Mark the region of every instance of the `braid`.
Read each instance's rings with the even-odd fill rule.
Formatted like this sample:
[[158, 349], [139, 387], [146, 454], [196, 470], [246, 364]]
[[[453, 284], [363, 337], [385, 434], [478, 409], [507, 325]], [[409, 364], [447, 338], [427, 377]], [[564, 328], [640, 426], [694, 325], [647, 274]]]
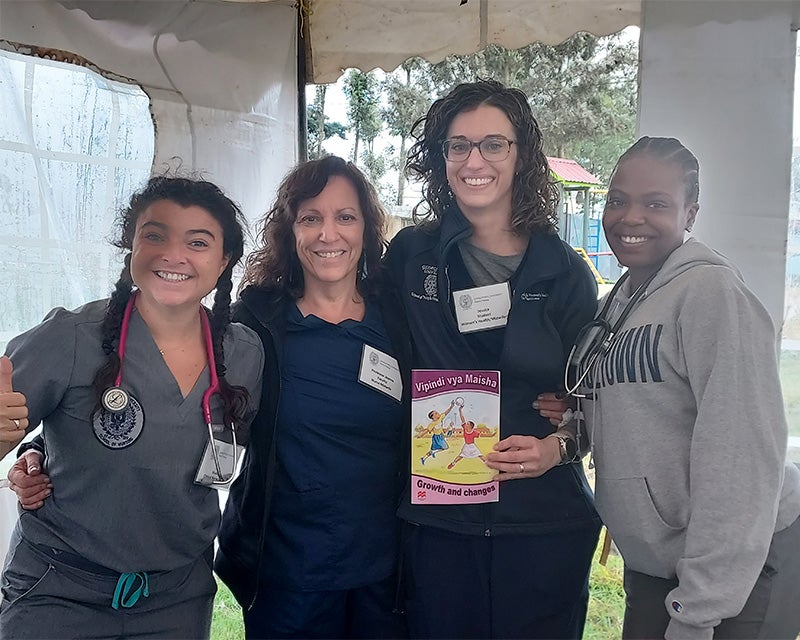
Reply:
[[686, 188], [687, 203], [697, 203], [699, 199], [699, 162], [692, 152], [687, 148], [677, 138], [653, 137], [644, 136], [631, 146], [618, 160], [617, 165], [632, 156], [646, 152], [665, 162], [674, 162], [679, 164], [684, 172], [684, 181]]
[[224, 361], [224, 337], [230, 322], [230, 311], [231, 293], [233, 285], [231, 276], [233, 268], [231, 263], [223, 273], [218, 280], [212, 309], [209, 315], [209, 322], [211, 330], [213, 350], [220, 387], [220, 393], [223, 400], [225, 422], [235, 424], [243, 420], [249, 401], [249, 394], [245, 387], [230, 385], [225, 378], [226, 369]]
[[125, 263], [108, 303], [102, 326], [102, 349], [108, 360], [96, 371], [92, 384], [95, 398], [95, 405], [92, 414], [100, 407], [100, 399], [105, 390], [113, 384], [120, 370], [121, 364], [117, 351], [124, 313], [131, 296], [133, 283], [130, 273], [130, 253], [125, 258]]

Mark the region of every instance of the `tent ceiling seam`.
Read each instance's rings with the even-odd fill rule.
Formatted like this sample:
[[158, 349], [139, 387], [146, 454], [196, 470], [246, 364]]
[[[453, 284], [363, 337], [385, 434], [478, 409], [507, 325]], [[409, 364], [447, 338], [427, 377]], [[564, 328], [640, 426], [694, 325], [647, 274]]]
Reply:
[[197, 167], [197, 141], [192, 106], [183, 93], [176, 85], [168, 71], [158, 51], [158, 44], [161, 37], [173, 23], [175, 23], [187, 8], [192, 0], [185, 0], [177, 13], [160, 28], [153, 38], [153, 54], [155, 59], [173, 90], [180, 98], [186, 106], [186, 114], [190, 140], [191, 144], [191, 166], [193, 170]]
[[488, 45], [488, 0], [480, 0], [479, 9], [479, 18], [480, 40], [480, 49], [485, 49]]

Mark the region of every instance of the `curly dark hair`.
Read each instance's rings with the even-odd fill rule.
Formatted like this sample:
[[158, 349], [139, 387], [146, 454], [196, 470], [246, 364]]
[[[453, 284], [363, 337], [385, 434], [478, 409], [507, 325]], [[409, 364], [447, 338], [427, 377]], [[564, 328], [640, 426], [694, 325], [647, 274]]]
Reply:
[[481, 80], [458, 85], [450, 93], [434, 102], [427, 113], [412, 126], [412, 135], [416, 140], [409, 153], [406, 169], [407, 176], [423, 182], [423, 200], [414, 207], [414, 220], [435, 223], [440, 221], [446, 210], [455, 204], [454, 196], [447, 182], [445, 160], [441, 145], [446, 138], [451, 122], [461, 112], [473, 110], [482, 105], [493, 106], [503, 111], [515, 129], [518, 154], [517, 166], [512, 192], [512, 208], [511, 229], [517, 233], [555, 233], [557, 229], [557, 215], [558, 191], [551, 177], [547, 160], [543, 152], [541, 131], [525, 94], [518, 89], [509, 88], [494, 80]]
[[679, 164], [684, 172], [684, 182], [686, 190], [686, 203], [697, 203], [699, 199], [700, 188], [699, 181], [699, 164], [697, 159], [691, 151], [687, 148], [677, 138], [661, 137], [652, 137], [644, 136], [639, 139], [621, 155], [614, 168], [612, 175], [616, 172], [618, 166], [624, 161], [636, 155], [648, 153], [665, 162], [673, 162]]
[[380, 260], [386, 247], [385, 232], [387, 216], [374, 188], [364, 175], [354, 164], [336, 156], [330, 155], [320, 159], [304, 162], [295, 167], [283, 180], [278, 189], [276, 200], [259, 225], [258, 236], [261, 246], [248, 256], [241, 288], [249, 285], [282, 291], [296, 299], [304, 294], [304, 275], [296, 250], [293, 228], [299, 206], [303, 201], [319, 196], [332, 176], [340, 176], [348, 180], [356, 190], [364, 220], [363, 249], [359, 264], [358, 292], [366, 298], [376, 292], [380, 274]]
[[102, 328], [103, 334], [102, 348], [108, 359], [96, 372], [93, 383], [96, 404], [93, 414], [100, 406], [100, 399], [104, 391], [113, 384], [121, 365], [117, 352], [124, 311], [133, 293], [134, 284], [130, 272], [130, 262], [137, 221], [141, 213], [158, 200], [167, 200], [185, 207], [195, 206], [203, 208], [220, 224], [223, 234], [223, 252], [229, 262], [217, 281], [213, 306], [209, 314], [215, 360], [225, 412], [225, 423], [239, 423], [244, 416], [249, 402], [249, 394], [244, 387], [230, 385], [225, 379], [223, 340], [230, 321], [230, 308], [233, 270], [244, 253], [244, 230], [246, 226], [241, 210], [213, 183], [181, 177], [156, 176], [151, 178], [142, 190], [133, 194], [128, 205], [118, 216], [119, 237], [111, 243], [126, 252], [122, 271], [109, 300]]

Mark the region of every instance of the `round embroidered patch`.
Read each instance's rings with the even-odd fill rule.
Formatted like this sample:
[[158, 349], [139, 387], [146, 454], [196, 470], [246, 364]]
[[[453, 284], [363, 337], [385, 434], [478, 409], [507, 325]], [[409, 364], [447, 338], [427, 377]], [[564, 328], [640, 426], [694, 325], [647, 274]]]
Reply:
[[676, 613], [680, 613], [683, 609], [683, 605], [678, 601], [674, 599], [671, 603], [671, 606]]
[[129, 395], [129, 403], [125, 409], [118, 412], [110, 412], [103, 408], [94, 413], [92, 424], [94, 432], [99, 441], [108, 448], [119, 449], [127, 447], [134, 443], [142, 433], [144, 422], [144, 417], [142, 407], [134, 397]]

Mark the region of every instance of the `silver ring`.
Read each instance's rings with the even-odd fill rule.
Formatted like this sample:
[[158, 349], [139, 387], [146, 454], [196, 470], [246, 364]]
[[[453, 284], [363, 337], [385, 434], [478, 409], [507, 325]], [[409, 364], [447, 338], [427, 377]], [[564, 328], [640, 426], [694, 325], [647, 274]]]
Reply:
[[17, 429], [19, 430], [21, 428], [20, 423], [20, 419], [12, 419], [12, 420], [15, 424]]
[[519, 465], [520, 471], [521, 473], [525, 473], [525, 470], [524, 463], [520, 462]]

